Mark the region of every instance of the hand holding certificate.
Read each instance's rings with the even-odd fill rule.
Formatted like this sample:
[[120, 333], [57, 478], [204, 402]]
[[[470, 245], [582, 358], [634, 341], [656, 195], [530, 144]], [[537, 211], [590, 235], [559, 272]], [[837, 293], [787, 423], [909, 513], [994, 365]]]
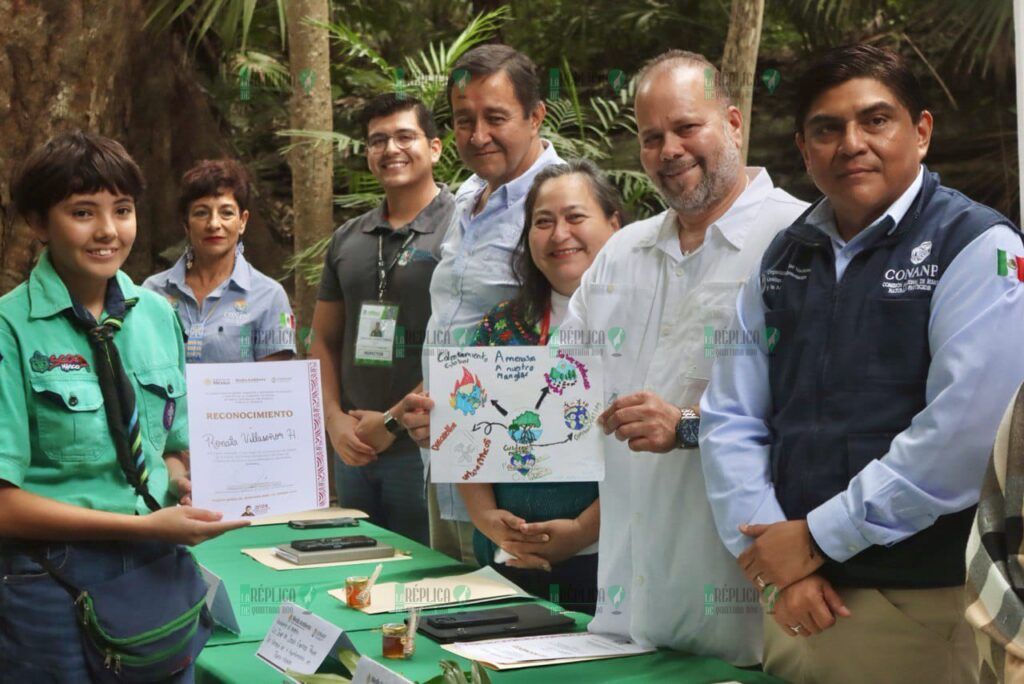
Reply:
[[225, 520], [291, 513], [325, 507], [329, 504], [326, 448], [318, 361], [300, 361], [218, 364], [190, 364], [187, 368], [189, 420], [193, 505], [222, 512]]

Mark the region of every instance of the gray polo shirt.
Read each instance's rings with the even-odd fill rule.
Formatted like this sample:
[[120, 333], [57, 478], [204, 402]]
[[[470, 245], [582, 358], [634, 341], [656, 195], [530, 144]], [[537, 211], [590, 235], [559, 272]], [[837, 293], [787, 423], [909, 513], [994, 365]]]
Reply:
[[[345, 223], [335, 231], [327, 250], [318, 299], [325, 301], [343, 300], [345, 320], [341, 354], [341, 408], [346, 411], [353, 409], [384, 411], [394, 405], [422, 380], [421, 353], [425, 332], [430, 315], [430, 282], [435, 267], [440, 259], [440, 246], [453, 220], [455, 208], [454, 196], [439, 183], [440, 193], [408, 224], [394, 230], [386, 220], [386, 203]], [[397, 254], [398, 260], [390, 273], [385, 300], [399, 306], [393, 366], [356, 366], [354, 356], [361, 303], [377, 301], [377, 277], [378, 236], [383, 236], [384, 265], [390, 265]], [[411, 232], [415, 235], [406, 247], [401, 249]]]

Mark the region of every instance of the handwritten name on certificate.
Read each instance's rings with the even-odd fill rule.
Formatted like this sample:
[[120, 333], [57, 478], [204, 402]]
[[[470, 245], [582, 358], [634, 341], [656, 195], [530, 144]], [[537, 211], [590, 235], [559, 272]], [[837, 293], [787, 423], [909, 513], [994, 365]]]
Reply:
[[317, 360], [215, 364], [188, 364], [187, 371], [189, 429], [193, 506], [223, 512], [225, 520], [291, 513], [326, 507], [329, 503], [327, 459], [319, 365]]

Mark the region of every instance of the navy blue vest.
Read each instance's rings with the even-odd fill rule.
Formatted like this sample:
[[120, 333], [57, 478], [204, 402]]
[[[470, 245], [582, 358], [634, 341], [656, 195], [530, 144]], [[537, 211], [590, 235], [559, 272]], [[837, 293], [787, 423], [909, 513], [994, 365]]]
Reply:
[[[762, 260], [761, 269], [771, 394], [771, 477], [779, 503], [789, 520], [806, 519], [807, 513], [842, 491], [868, 463], [885, 455], [894, 436], [904, 430], [925, 406], [925, 387], [931, 359], [928, 337], [931, 296], [944, 271], [964, 247], [995, 224], [1014, 225], [997, 212], [939, 184], [939, 176], [925, 169], [922, 188], [901, 222], [874, 232], [867, 247], [850, 262], [840, 282], [836, 283], [834, 255], [829, 237], [804, 221], [817, 203], [771, 243]], [[938, 518], [934, 525], [893, 546], [872, 546], [843, 563], [828, 561], [821, 571], [837, 586], [926, 588], [963, 584], [965, 577], [965, 547], [974, 512], [973, 508]]]

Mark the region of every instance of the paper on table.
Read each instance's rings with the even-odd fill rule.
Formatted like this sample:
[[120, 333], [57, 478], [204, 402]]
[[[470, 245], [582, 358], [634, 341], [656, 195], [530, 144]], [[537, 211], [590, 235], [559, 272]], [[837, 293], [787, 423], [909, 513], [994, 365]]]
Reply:
[[355, 650], [354, 646], [341, 628], [290, 602], [283, 601], [276, 618], [255, 655], [281, 673], [291, 670], [300, 674], [314, 674], [328, 655], [340, 648]]
[[396, 551], [393, 557], [375, 559], [320, 563], [313, 563], [301, 565], [292, 563], [277, 556], [273, 547], [269, 548], [258, 548], [242, 549], [242, 553], [252, 558], [258, 562], [274, 570], [292, 570], [364, 564], [376, 562], [385, 562], [411, 560], [411, 556], [402, 552]]
[[441, 646], [446, 650], [471, 660], [475, 660], [495, 669], [510, 669], [631, 656], [654, 652], [655, 648], [642, 647], [625, 637], [580, 632], [578, 633], [488, 640], [475, 642], [459, 642]]
[[[470, 573], [438, 578], [431, 578], [409, 583], [377, 583], [371, 591], [371, 606], [361, 609], [364, 613], [373, 614], [403, 612], [412, 607], [430, 608], [481, 603], [516, 597], [528, 598], [529, 594], [503, 577], [491, 567], [485, 567]], [[344, 603], [346, 599], [344, 589], [338, 588], [327, 593]]]
[[364, 519], [369, 517], [367, 513], [357, 509], [332, 507], [330, 508], [318, 509], [297, 513], [290, 513], [267, 516], [255, 519], [251, 523], [251, 527], [276, 524], [284, 524], [293, 520], [312, 521], [343, 517]]

